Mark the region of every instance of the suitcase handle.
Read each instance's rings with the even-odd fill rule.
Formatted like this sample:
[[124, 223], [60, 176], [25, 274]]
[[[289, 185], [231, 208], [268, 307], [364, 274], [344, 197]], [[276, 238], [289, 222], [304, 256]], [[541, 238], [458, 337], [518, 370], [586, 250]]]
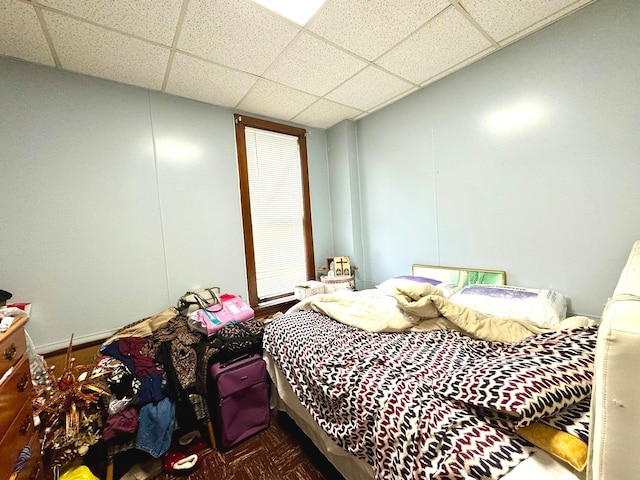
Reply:
[[245, 353], [241, 355], [221, 364], [221, 368], [224, 368], [228, 366], [241, 360], [243, 360], [247, 358], [249, 358], [253, 355], [246, 353]]

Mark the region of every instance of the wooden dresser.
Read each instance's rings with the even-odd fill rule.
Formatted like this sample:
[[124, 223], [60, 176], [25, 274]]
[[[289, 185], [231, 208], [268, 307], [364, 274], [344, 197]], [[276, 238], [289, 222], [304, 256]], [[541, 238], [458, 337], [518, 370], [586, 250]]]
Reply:
[[44, 475], [43, 466], [40, 451], [40, 441], [33, 422], [32, 395], [33, 386], [30, 373], [29, 359], [26, 353], [26, 339], [24, 329], [27, 317], [18, 317], [6, 332], [0, 334], [0, 396], [0, 449], [2, 459], [0, 463], [0, 480], [7, 480], [11, 477], [21, 452], [28, 445], [30, 449], [30, 456], [24, 467], [20, 470], [15, 478], [19, 480], [36, 479], [42, 479]]

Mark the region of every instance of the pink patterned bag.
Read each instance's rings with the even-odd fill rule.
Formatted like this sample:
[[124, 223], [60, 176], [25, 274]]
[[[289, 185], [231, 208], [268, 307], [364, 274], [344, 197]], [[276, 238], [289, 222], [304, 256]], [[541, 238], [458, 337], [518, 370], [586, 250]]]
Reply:
[[222, 309], [219, 304], [205, 309], [199, 309], [189, 315], [187, 321], [188, 325], [192, 330], [211, 336], [227, 324], [232, 322], [248, 320], [254, 318], [254, 311], [245, 303], [241, 297], [230, 294], [222, 294], [220, 297]]

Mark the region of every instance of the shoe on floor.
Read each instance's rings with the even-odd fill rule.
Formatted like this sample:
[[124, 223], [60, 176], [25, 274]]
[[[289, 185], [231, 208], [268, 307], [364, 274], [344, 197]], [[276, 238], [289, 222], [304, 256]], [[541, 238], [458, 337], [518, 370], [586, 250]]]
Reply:
[[186, 452], [191, 453], [197, 453], [203, 450], [210, 448], [209, 444], [203, 440], [197, 440], [187, 446], [186, 448]]
[[187, 475], [197, 470], [200, 465], [200, 457], [194, 453], [189, 454], [175, 451], [170, 451], [165, 455], [164, 464], [164, 471], [169, 474], [177, 476], [180, 475]]
[[196, 440], [200, 438], [201, 434], [199, 430], [194, 430], [192, 431], [187, 433], [179, 437], [178, 442], [181, 446], [186, 446], [190, 444]]

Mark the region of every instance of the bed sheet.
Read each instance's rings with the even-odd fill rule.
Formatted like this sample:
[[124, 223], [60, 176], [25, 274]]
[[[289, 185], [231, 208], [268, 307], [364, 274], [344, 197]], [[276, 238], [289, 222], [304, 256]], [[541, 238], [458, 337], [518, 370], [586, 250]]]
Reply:
[[[273, 383], [271, 406], [291, 417], [322, 453], [347, 480], [371, 480], [375, 478], [373, 468], [364, 461], [350, 455], [336, 444], [319, 426], [300, 402], [281, 370], [270, 354], [265, 353], [264, 357], [266, 362], [268, 371]], [[557, 460], [543, 450], [534, 449], [534, 453], [511, 470], [500, 480], [529, 480], [534, 479], [557, 480], [586, 480], [586, 471], [578, 472], [563, 462]]]
[[514, 433], [515, 429], [583, 400], [590, 394], [595, 328], [589, 327], [531, 337], [516, 346], [472, 339], [453, 331], [393, 333], [370, 333], [336, 322], [317, 312], [295, 312], [272, 322], [265, 331], [265, 351], [272, 356], [306, 411], [336, 445], [372, 467], [377, 478], [500, 478], [536, 450]]

